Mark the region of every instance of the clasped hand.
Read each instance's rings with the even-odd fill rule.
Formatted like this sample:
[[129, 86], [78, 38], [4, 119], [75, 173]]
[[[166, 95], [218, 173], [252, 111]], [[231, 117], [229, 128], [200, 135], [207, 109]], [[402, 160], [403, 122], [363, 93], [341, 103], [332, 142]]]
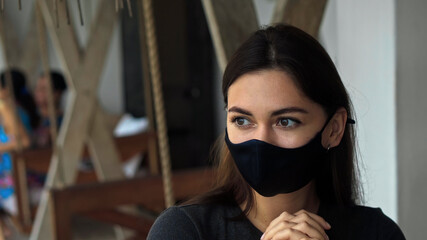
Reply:
[[304, 210], [301, 210], [296, 213], [292, 214], [284, 212], [278, 217], [272, 221], [269, 225], [260, 240], [327, 240], [330, 238], [326, 235], [325, 230], [329, 230], [331, 227], [323, 218], [313, 213], [308, 212]]

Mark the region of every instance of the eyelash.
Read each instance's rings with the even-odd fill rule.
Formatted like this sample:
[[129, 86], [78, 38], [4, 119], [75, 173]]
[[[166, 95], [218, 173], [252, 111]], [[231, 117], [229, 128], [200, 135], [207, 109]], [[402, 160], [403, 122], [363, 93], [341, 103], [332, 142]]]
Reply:
[[[301, 124], [301, 121], [297, 119], [289, 117], [279, 117], [276, 122], [276, 126], [282, 127], [286, 129], [289, 129], [297, 127], [295, 126], [289, 126], [291, 127], [281, 126], [279, 125], [282, 120], [286, 120], [290, 121], [295, 122], [295, 125], [297, 125]], [[246, 120], [250, 122], [250, 120], [245, 117], [240, 116], [236, 116], [236, 117], [231, 118], [230, 122], [237, 126], [235, 127], [242, 128], [247, 128], [250, 126], [245, 126], [239, 125], [235, 122], [239, 119], [243, 119]]]
[[289, 129], [294, 128], [299, 125], [302, 122], [299, 120], [294, 118], [286, 117], [280, 117], [282, 118], [278, 118], [276, 122], [276, 125], [280, 125], [279, 124], [282, 120], [286, 120], [294, 122], [294, 123], [296, 126], [292, 126], [288, 127], [284, 126], [282, 127]]
[[246, 120], [250, 122], [251, 121], [247, 119], [247, 118], [239, 116], [235, 116], [237, 117], [232, 117], [230, 121], [230, 122], [236, 126], [236, 127], [241, 128], [247, 128], [250, 126], [245, 126], [239, 125], [235, 122], [239, 119], [242, 119]]

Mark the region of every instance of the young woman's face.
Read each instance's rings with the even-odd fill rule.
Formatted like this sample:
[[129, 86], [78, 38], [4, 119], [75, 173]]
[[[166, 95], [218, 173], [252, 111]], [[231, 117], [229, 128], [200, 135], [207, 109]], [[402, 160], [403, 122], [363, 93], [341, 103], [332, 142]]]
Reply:
[[289, 148], [294, 148], [302, 146], [309, 142], [322, 128], [326, 121], [327, 117], [326, 113], [322, 107], [305, 96], [295, 84], [291, 77], [285, 71], [275, 70], [263, 70], [261, 71], [248, 73], [238, 78], [228, 89], [228, 101], [227, 128], [230, 141], [234, 143], [239, 143], [254, 139], [261, 140], [280, 147]]

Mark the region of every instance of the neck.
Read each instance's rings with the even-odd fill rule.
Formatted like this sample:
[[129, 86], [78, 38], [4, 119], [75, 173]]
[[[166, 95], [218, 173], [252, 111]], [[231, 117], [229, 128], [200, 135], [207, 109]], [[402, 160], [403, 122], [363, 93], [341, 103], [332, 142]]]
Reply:
[[[291, 193], [283, 194], [279, 194], [275, 196], [271, 197], [265, 197], [259, 194], [253, 190], [255, 198], [255, 203], [253, 207], [250, 211], [248, 215], [249, 220], [251, 221], [253, 225], [263, 232], [264, 232], [272, 220], [276, 218], [282, 213], [286, 211], [291, 214], [303, 209], [310, 212], [317, 213], [319, 206], [320, 202], [316, 194], [315, 189], [315, 185], [313, 181], [308, 184], [299, 190]], [[244, 203], [241, 207], [245, 207]]]

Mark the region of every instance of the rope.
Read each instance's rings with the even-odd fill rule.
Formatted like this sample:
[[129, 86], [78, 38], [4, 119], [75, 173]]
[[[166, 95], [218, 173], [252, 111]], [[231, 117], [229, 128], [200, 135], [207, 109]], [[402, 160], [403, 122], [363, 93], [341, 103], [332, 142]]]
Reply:
[[127, 0], [127, 3], [129, 15], [132, 19], [133, 14], [132, 16], [132, 9], [130, 0]]
[[143, 11], [145, 27], [147, 39], [147, 48], [149, 57], [149, 61], [152, 85], [153, 89], [154, 105], [158, 135], [160, 157], [162, 172], [162, 176], [164, 185], [165, 203], [168, 208], [174, 204], [171, 176], [171, 169], [169, 148], [167, 132], [167, 128], [165, 114], [161, 82], [161, 78], [157, 45], [152, 4], [152, 0], [143, 0]]

